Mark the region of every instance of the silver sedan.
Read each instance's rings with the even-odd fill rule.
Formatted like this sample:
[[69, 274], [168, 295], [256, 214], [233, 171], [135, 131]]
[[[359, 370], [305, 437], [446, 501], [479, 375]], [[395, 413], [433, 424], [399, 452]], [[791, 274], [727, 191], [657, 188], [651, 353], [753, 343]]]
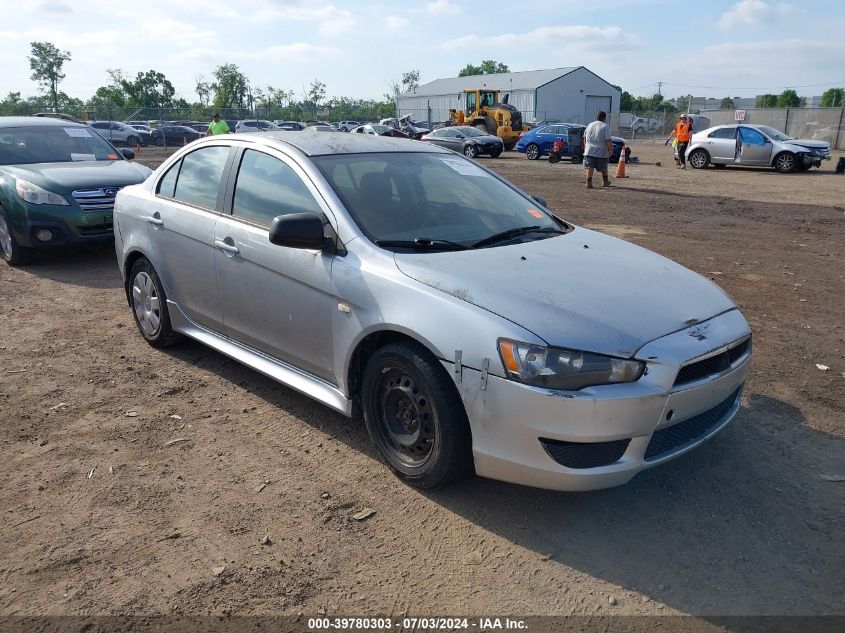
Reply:
[[759, 125], [738, 124], [716, 126], [694, 134], [686, 153], [687, 159], [693, 168], [702, 169], [712, 164], [718, 167], [729, 165], [774, 167], [778, 172], [785, 173], [807, 170], [814, 166], [820, 168], [822, 160], [831, 160], [831, 151], [830, 144], [824, 141], [792, 138], [771, 127]]
[[586, 490], [624, 484], [639, 472], [688, 452], [724, 428], [737, 413], [751, 359], [751, 331], [735, 303], [712, 282], [665, 258], [618, 239], [556, 219], [540, 197], [532, 197], [474, 161], [436, 146], [368, 135], [270, 134], [204, 138], [176, 152], [141, 185], [126, 187], [118, 194], [114, 215], [117, 260], [125, 282], [126, 295], [140, 334], [154, 347], [170, 346], [187, 335], [346, 415], [359, 411], [378, 452], [394, 472], [415, 486], [432, 487], [471, 473], [522, 484], [562, 490]]

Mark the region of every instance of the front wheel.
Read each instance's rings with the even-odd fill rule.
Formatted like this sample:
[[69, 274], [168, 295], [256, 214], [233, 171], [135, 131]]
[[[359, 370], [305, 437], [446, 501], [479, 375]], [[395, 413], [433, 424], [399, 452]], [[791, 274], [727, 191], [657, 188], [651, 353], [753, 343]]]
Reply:
[[477, 146], [473, 145], [465, 145], [463, 152], [466, 157], [473, 159], [477, 157], [479, 153]]
[[129, 299], [131, 303], [134, 319], [139, 330], [149, 344], [155, 347], [163, 348], [172, 345], [181, 339], [181, 335], [174, 331], [171, 326], [166, 296], [158, 275], [151, 263], [146, 258], [140, 258], [132, 267], [129, 278]]
[[789, 173], [795, 170], [797, 165], [797, 161], [795, 155], [789, 152], [783, 152], [777, 155], [774, 161], [774, 168], [780, 173]]
[[571, 159], [572, 164], [579, 164], [581, 163], [583, 159], [581, 155], [579, 154], [574, 154]]
[[394, 473], [412, 485], [422, 488], [429, 488], [461, 478], [472, 471], [471, 436], [465, 410], [453, 383], [435, 357], [419, 345], [409, 342], [401, 342], [387, 345], [376, 351], [367, 363], [362, 382], [362, 408], [368, 433], [380, 454]]
[[707, 167], [710, 162], [710, 158], [707, 152], [701, 149], [695, 149], [688, 157], [688, 161], [694, 169], [702, 169]]
[[503, 148], [499, 148], [490, 152], [491, 159], [492, 158], [498, 158], [501, 154], [503, 150], [501, 149]]
[[538, 160], [540, 157], [540, 149], [538, 145], [534, 143], [530, 143], [526, 148], [526, 155], [529, 160]]
[[139, 137], [135, 136], [129, 136], [127, 139], [127, 146], [134, 148], [135, 147], [140, 145], [140, 141]]
[[4, 216], [0, 213], [0, 255], [5, 262], [11, 266], [20, 266], [25, 265], [31, 261], [32, 249], [20, 246], [15, 239], [11, 227]]

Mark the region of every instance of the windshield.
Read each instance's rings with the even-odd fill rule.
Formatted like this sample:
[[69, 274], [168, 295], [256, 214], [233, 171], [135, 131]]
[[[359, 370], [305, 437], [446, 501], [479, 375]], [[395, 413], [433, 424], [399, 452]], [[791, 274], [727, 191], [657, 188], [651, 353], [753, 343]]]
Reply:
[[457, 129], [467, 137], [476, 137], [487, 136], [487, 133], [474, 127], [464, 126]]
[[0, 128], [0, 164], [5, 165], [47, 163], [89, 161], [113, 161], [122, 159], [116, 149], [95, 132], [83, 127], [31, 126], [33, 127]]
[[364, 233], [373, 241], [429, 240], [449, 242], [468, 247], [500, 233], [530, 226], [540, 230], [521, 239], [533, 239], [552, 236], [551, 231], [561, 231], [565, 226], [540, 209], [537, 204], [471, 161], [457, 155], [433, 153], [391, 153], [346, 154], [314, 157], [314, 161]]
[[775, 129], [768, 126], [759, 126], [759, 129], [767, 135], [772, 139], [778, 141], [783, 141], [792, 140], [793, 137], [788, 136], [781, 132]]

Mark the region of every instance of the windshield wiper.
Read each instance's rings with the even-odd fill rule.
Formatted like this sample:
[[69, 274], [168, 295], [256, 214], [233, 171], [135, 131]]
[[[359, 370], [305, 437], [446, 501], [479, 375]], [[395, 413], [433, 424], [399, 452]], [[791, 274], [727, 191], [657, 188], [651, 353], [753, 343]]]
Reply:
[[387, 247], [433, 250], [466, 250], [471, 247], [461, 243], [446, 240], [420, 237], [411, 240], [376, 240], [375, 242], [378, 246]]
[[531, 233], [547, 233], [562, 234], [566, 232], [554, 227], [541, 227], [538, 225], [532, 225], [530, 226], [518, 227], [510, 229], [494, 234], [471, 245], [472, 248], [478, 248], [509, 240], [519, 236]]

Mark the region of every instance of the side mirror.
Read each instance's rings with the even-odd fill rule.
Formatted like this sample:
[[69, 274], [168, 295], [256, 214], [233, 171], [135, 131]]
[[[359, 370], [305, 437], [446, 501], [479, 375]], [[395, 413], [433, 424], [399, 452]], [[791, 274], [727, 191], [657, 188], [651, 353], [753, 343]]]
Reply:
[[460, 133], [458, 133], [457, 138], [461, 139], [465, 139], [467, 137], [464, 134]]
[[543, 207], [547, 207], [547, 203], [545, 197], [538, 195], [531, 195], [530, 197]]
[[276, 245], [292, 248], [322, 250], [326, 243], [323, 225], [321, 217], [312, 213], [296, 213], [277, 216], [273, 221], [269, 230], [269, 241]]
[[128, 148], [122, 148], [120, 151], [123, 156], [128, 160], [132, 160], [136, 157], [135, 153], [132, 149]]

